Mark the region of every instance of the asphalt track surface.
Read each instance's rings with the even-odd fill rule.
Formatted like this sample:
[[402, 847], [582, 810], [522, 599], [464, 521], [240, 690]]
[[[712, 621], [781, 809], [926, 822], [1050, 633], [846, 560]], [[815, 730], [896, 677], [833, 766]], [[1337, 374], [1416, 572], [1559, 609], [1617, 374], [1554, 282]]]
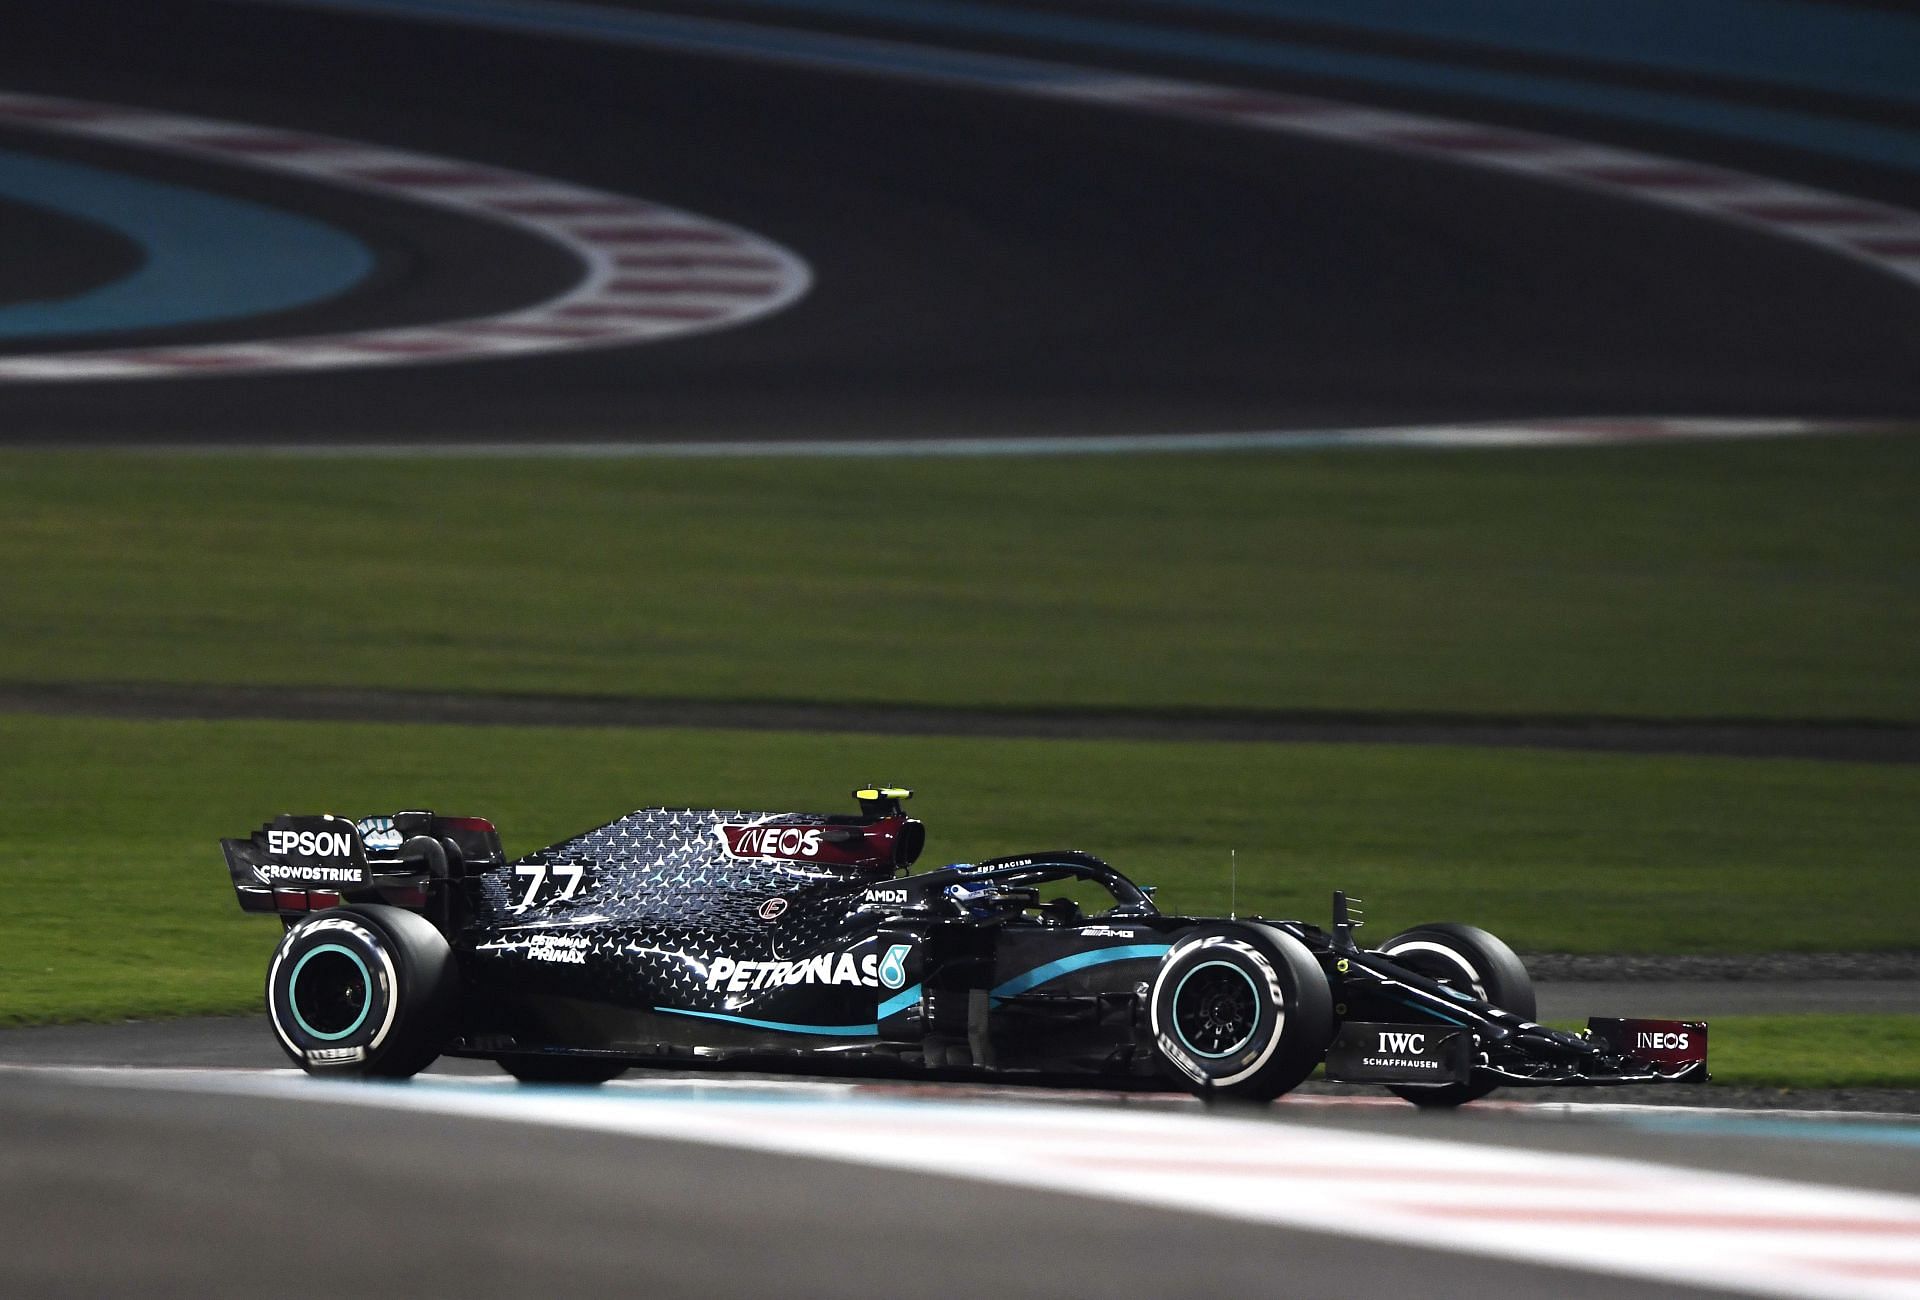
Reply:
[[[523, 1118], [493, 1066], [451, 1061], [426, 1078], [427, 1111], [303, 1103], [299, 1083], [260, 1074], [285, 1067], [258, 1017], [155, 1025], [84, 1026], [0, 1033], [0, 1106], [8, 1131], [0, 1175], [0, 1289], [21, 1295], [170, 1294], [526, 1292], [845, 1295], [1376, 1294], [1603, 1296], [1619, 1293], [1620, 1278], [1130, 1204], [1090, 1182], [1086, 1197], [617, 1131], [548, 1126], [530, 1103]], [[1676, 1170], [1719, 1170], [1806, 1185], [1913, 1194], [1920, 1186], [1911, 1152], [1920, 1130], [1892, 1120], [1700, 1118], [1599, 1107], [1487, 1107], [1452, 1115], [1329, 1097], [1304, 1097], [1243, 1118], [1290, 1126], [1298, 1141], [1370, 1134], [1645, 1161]], [[590, 1099], [609, 1115], [675, 1098], [747, 1097], [806, 1108], [822, 1095], [893, 1119], [923, 1106], [980, 1105], [983, 1130], [1010, 1104], [1026, 1119], [1068, 1106], [1097, 1128], [1104, 1113], [1199, 1114], [1191, 1100], [944, 1086], [814, 1085], [641, 1072]], [[493, 1119], [434, 1112], [436, 1077], [488, 1093]], [[1710, 1293], [1636, 1278], [1634, 1293], [1660, 1297]], [[114, 1074], [119, 1065], [189, 1067], [178, 1073]]]
[[[296, 1102], [80, 1088], [65, 1079], [3, 1076], [0, 1099], [10, 1130], [0, 1237], [0, 1280], [12, 1295], [555, 1294], [905, 1296], [1315, 1295], [1362, 1289], [1371, 1294], [1610, 1296], [1620, 1281], [1488, 1260], [1450, 1278], [1448, 1256], [1067, 1196], [696, 1145], [453, 1118], [312, 1107]], [[1703, 1293], [1641, 1284], [1635, 1293], [1656, 1298]]]
[[[1876, 416], [1920, 411], [1920, 334], [1910, 288], [1809, 248], [1648, 207], [1437, 163], [1116, 111], [794, 68], [273, 9], [89, 0], [15, 5], [0, 53], [0, 86], [314, 131], [503, 166], [668, 203], [749, 227], [802, 254], [817, 271], [816, 289], [794, 308], [750, 327], [652, 347], [487, 364], [209, 380], [0, 387], [0, 440], [47, 445], [159, 441], [912, 437], [991, 433], [1142, 433], [1630, 412]], [[279, 333], [348, 328], [368, 318], [426, 318], [527, 289], [556, 269], [446, 215], [390, 208], [291, 182], [37, 136], [7, 145], [184, 174], [195, 183], [323, 216], [379, 252], [380, 270], [363, 290], [264, 323]], [[1688, 139], [1689, 149], [1829, 180], [1818, 159]], [[1849, 173], [1853, 189], [1900, 201], [1915, 187], [1906, 177]], [[222, 337], [222, 330], [179, 329], [115, 341], [158, 344]], [[79, 261], [115, 258], [95, 234]]]

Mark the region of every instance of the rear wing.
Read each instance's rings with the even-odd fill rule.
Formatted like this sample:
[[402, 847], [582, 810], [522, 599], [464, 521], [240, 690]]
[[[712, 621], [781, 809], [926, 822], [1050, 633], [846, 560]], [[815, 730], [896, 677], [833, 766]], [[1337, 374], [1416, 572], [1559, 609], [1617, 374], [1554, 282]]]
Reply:
[[441, 816], [429, 811], [408, 811], [355, 821], [330, 814], [282, 814], [245, 838], [223, 838], [220, 842], [240, 907], [247, 912], [274, 913], [288, 919], [352, 902], [382, 903], [430, 912], [447, 903], [455, 883], [505, 861], [500, 838], [492, 823], [482, 818]]

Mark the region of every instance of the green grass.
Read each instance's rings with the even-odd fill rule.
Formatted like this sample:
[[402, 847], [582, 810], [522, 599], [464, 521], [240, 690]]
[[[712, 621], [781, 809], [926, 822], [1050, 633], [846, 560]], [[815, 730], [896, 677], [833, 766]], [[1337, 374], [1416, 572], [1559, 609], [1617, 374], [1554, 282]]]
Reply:
[[1775, 1016], [1727, 1016], [1709, 1022], [1709, 1068], [1716, 1084], [1797, 1088], [1920, 1087], [1920, 1017], [1892, 1015], [1779, 1015]]
[[1524, 950], [1625, 951], [1831, 950], [1910, 947], [1920, 926], [1910, 847], [1920, 836], [1920, 768], [1413, 748], [979, 740], [695, 731], [579, 731], [330, 724], [93, 721], [0, 715], [0, 1022], [249, 1010], [278, 927], [238, 913], [214, 842], [285, 810], [363, 814], [421, 805], [493, 816], [518, 853], [644, 804], [743, 802], [763, 807], [838, 809], [856, 781], [902, 780], [922, 790], [914, 808], [930, 823], [929, 865], [1027, 849], [1079, 846], [1101, 853], [1161, 893], [1168, 911], [1225, 912], [1228, 850], [1238, 850], [1240, 911], [1321, 919], [1337, 886], [1368, 900], [1371, 940], [1424, 920], [1461, 919], [1485, 925]]
[[1396, 452], [979, 461], [679, 462], [326, 461], [9, 455], [0, 458], [0, 679], [334, 684], [988, 706], [1279, 708], [1920, 719], [1920, 530], [1912, 527], [1920, 438], [1896, 436], [1762, 443], [1440, 454]]

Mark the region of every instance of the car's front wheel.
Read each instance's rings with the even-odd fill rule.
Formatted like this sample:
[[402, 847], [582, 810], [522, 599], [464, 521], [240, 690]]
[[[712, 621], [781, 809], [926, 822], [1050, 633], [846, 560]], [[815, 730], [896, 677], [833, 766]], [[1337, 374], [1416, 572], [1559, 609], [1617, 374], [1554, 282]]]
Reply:
[[456, 981], [452, 955], [446, 939], [425, 918], [403, 909], [378, 905], [359, 905], [318, 912], [286, 932], [270, 963], [266, 983], [267, 1010], [279, 1043], [294, 1061], [310, 1073], [406, 1079], [422, 1070], [438, 1056], [452, 1029]]
[[[1520, 959], [1507, 944], [1486, 930], [1460, 923], [1445, 922], [1425, 924], [1395, 936], [1375, 950], [1412, 971], [1529, 1021], [1536, 1015], [1536, 999], [1532, 980]], [[1495, 1080], [1477, 1076], [1464, 1083], [1430, 1087], [1392, 1087], [1393, 1093], [1424, 1108], [1451, 1108], [1482, 1097], [1499, 1087]]]
[[1165, 956], [1149, 992], [1149, 1015], [1156, 1053], [1169, 1072], [1197, 1095], [1266, 1102], [1296, 1087], [1323, 1059], [1334, 1028], [1328, 981], [1313, 955], [1294, 937], [1271, 927], [1252, 923], [1209, 923], [1184, 933]]

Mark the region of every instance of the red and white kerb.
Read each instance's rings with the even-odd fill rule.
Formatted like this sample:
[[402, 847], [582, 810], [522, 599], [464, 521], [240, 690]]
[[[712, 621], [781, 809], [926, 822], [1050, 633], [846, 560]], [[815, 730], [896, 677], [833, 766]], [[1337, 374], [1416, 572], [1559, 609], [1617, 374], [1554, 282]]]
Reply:
[[0, 381], [86, 381], [313, 370], [485, 359], [634, 345], [739, 325], [777, 311], [804, 295], [812, 279], [807, 265], [791, 252], [753, 233], [682, 210], [503, 169], [305, 133], [31, 95], [0, 94], [0, 125], [58, 132], [296, 175], [351, 189], [428, 205], [508, 225], [565, 248], [581, 263], [581, 277], [557, 297], [502, 314], [433, 324], [283, 339], [0, 357]]
[[1274, 92], [1229, 88], [1155, 78], [1112, 77], [1034, 86], [1031, 93], [1236, 125], [1240, 128], [1317, 138], [1525, 175], [1725, 221], [1817, 246], [1914, 285], [1920, 285], [1920, 212], [1715, 166], [1532, 132]]

